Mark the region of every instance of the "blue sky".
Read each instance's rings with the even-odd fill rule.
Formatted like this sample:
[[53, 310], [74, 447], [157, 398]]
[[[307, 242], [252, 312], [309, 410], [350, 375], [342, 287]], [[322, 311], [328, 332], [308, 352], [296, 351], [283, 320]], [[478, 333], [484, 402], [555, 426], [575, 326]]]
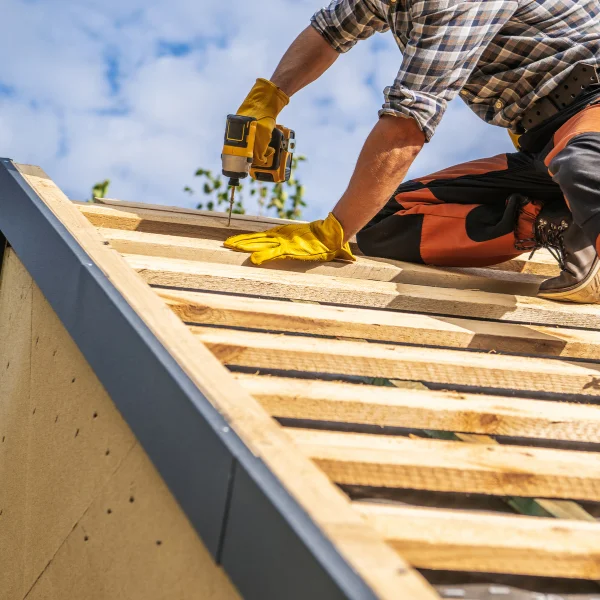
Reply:
[[[197, 202], [182, 191], [185, 185], [194, 183], [193, 172], [199, 167], [219, 169], [225, 115], [236, 110], [257, 77], [270, 77], [282, 53], [324, 0], [232, 0], [221, 2], [209, 0], [2, 0], [3, 33], [0, 39], [3, 60], [0, 64], [0, 156], [42, 166], [72, 199], [85, 199], [96, 181], [111, 178], [110, 197], [192, 207]], [[376, 121], [384, 87], [392, 83], [402, 58], [390, 35], [385, 33], [360, 43], [338, 61], [323, 78], [297, 95], [281, 115], [281, 121], [298, 132], [298, 151], [309, 158], [299, 174], [306, 185], [308, 206], [306, 218], [323, 217], [344, 191], [365, 137]], [[511, 150], [506, 132], [483, 123], [458, 99], [452, 103], [432, 142], [426, 146], [414, 165], [409, 176], [419, 176], [459, 162]]]

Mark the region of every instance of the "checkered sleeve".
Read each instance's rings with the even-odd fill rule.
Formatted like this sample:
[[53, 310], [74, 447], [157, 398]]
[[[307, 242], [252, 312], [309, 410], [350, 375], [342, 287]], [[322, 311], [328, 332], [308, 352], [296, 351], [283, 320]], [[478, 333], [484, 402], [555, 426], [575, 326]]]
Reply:
[[335, 50], [341, 53], [349, 51], [359, 40], [368, 38], [377, 32], [384, 32], [390, 29], [384, 17], [376, 8], [372, 0], [333, 0], [329, 5], [316, 13], [311, 20], [311, 24]]
[[415, 119], [429, 142], [449, 103], [464, 86], [486, 48], [517, 8], [517, 2], [502, 0], [414, 0], [411, 9], [412, 30], [406, 46], [401, 67], [393, 86], [384, 90], [385, 102], [379, 114], [391, 114]]

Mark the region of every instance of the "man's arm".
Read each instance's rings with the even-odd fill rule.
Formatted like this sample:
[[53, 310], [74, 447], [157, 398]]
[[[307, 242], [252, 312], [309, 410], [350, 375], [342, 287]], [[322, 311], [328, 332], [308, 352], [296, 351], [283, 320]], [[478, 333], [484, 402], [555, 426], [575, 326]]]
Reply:
[[298, 36], [284, 55], [270, 80], [290, 97], [297, 92], [320, 77], [336, 60], [340, 54], [310, 25]]
[[[293, 258], [301, 260], [331, 260], [335, 258], [354, 259], [347, 240], [364, 226], [386, 202], [401, 182], [424, 143], [424, 137], [415, 120], [392, 116], [383, 116], [374, 128], [364, 146], [347, 190], [330, 215], [324, 220], [306, 224], [281, 226], [260, 234], [244, 234], [230, 238], [225, 243], [226, 247], [252, 253], [251, 261], [257, 264], [280, 258]], [[314, 16], [310, 27], [301, 33], [286, 52], [269, 83], [279, 94], [292, 95], [321, 76], [335, 61], [340, 53], [347, 51], [358, 41], [388, 28], [385, 18], [375, 12], [369, 0], [334, 0], [331, 5]]]
[[411, 165], [425, 143], [425, 136], [413, 119], [385, 115], [380, 118], [365, 142], [347, 190], [334, 208], [333, 213], [343, 227], [345, 241], [347, 241], [367, 224], [386, 203], [403, 180]]
[[[414, 120], [389, 116], [383, 116], [376, 125], [364, 144], [348, 188], [332, 212], [343, 226], [345, 242], [356, 233], [381, 209], [402, 181], [415, 158], [424, 144], [424, 136]], [[274, 84], [291, 96], [320, 77], [335, 61], [340, 54], [310, 25], [296, 39], [283, 57], [271, 79]]]

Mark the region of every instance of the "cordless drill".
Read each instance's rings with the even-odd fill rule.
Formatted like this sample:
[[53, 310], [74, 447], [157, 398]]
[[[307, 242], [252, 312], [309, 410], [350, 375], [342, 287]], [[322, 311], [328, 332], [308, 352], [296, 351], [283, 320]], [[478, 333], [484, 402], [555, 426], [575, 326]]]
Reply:
[[236, 189], [240, 184], [240, 180], [245, 178], [249, 175], [255, 180], [274, 183], [280, 183], [290, 180], [293, 154], [295, 150], [296, 140], [294, 131], [280, 125], [275, 126], [269, 146], [274, 149], [274, 154], [269, 158], [266, 166], [258, 166], [253, 164], [253, 158], [257, 120], [253, 117], [234, 115], [228, 115], [226, 125], [222, 157], [222, 174], [228, 178], [231, 189], [228, 225], [230, 225]]

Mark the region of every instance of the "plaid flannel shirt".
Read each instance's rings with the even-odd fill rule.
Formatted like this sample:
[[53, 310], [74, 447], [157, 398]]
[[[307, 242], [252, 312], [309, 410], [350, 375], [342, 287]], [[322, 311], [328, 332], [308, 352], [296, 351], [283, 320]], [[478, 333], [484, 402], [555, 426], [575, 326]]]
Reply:
[[357, 41], [390, 29], [404, 57], [395, 83], [384, 91], [385, 102], [380, 113], [413, 118], [430, 140], [450, 100], [459, 94], [474, 112], [487, 122], [514, 130], [521, 115], [538, 100], [552, 92], [576, 63], [600, 64], [600, 3], [596, 0], [333, 0], [329, 6], [317, 12], [312, 19], [311, 24], [337, 52], [347, 52]]

